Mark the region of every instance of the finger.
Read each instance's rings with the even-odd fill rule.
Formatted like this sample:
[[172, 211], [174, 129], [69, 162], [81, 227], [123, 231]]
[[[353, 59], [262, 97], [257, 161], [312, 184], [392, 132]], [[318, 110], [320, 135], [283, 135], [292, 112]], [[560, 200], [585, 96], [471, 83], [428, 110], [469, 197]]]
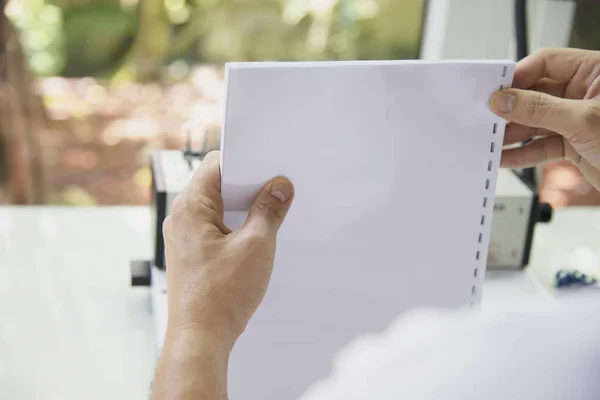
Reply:
[[526, 90], [512, 89], [503, 89], [493, 95], [491, 105], [493, 112], [511, 122], [532, 127], [546, 129], [553, 131], [571, 139], [583, 130], [589, 114], [588, 106], [582, 101], [557, 98], [544, 93]]
[[586, 61], [597, 56], [593, 51], [582, 50], [578, 49], [559, 48], [557, 49], [544, 49], [537, 51], [526, 57], [517, 64], [514, 76], [514, 86], [518, 88], [528, 88], [532, 86], [542, 78], [548, 78], [556, 81], [565, 82], [569, 82]]
[[285, 218], [293, 200], [294, 194], [294, 188], [291, 182], [287, 178], [280, 177], [274, 179], [266, 185], [256, 198], [251, 207], [245, 224], [241, 230], [247, 230], [264, 237], [275, 238], [278, 231]]
[[220, 196], [221, 185], [220, 168], [220, 151], [210, 151], [203, 159], [199, 167], [195, 172], [185, 188], [185, 190], [193, 195], [210, 195], [211, 197]]
[[543, 78], [532, 86], [532, 87], [528, 89], [548, 94], [555, 97], [565, 97], [565, 94], [568, 83], [564, 82], [555, 81], [547, 78]]
[[505, 168], [527, 168], [548, 162], [557, 161], [565, 159], [573, 160], [577, 158], [577, 154], [569, 143], [563, 137], [556, 135], [535, 140], [524, 146], [502, 151], [501, 166]]
[[599, 71], [597, 76], [595, 77], [590, 86], [589, 89], [584, 97], [584, 99], [588, 100], [589, 99], [596, 99], [600, 98], [600, 71]]
[[509, 123], [506, 128], [504, 138], [503, 144], [504, 146], [522, 142], [538, 137], [542, 136], [546, 136], [555, 135], [556, 133], [545, 129], [539, 128], [530, 127], [525, 125], [521, 125], [516, 123]]
[[221, 187], [220, 164], [220, 151], [212, 151], [206, 155], [188, 183], [182, 192], [180, 192], [173, 204], [174, 208], [185, 208], [185, 215], [201, 217], [202, 220], [210, 222], [224, 234], [231, 232], [223, 223], [223, 201], [220, 191]]
[[[530, 140], [536, 137], [553, 135], [557, 133], [545, 129], [530, 127], [514, 123], [509, 123], [506, 128], [503, 145], [509, 145]], [[555, 81], [547, 78], [543, 78], [528, 89], [544, 93], [557, 97], [564, 97], [567, 83]]]

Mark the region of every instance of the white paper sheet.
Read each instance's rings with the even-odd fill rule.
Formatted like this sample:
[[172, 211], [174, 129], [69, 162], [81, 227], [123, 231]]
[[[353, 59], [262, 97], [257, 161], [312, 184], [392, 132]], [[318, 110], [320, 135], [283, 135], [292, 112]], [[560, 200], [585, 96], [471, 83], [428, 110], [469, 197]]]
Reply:
[[228, 227], [239, 227], [254, 196], [270, 178], [284, 174], [294, 182], [297, 196], [279, 235], [274, 272], [267, 296], [231, 355], [229, 381], [230, 399], [296, 399], [311, 383], [328, 375], [336, 353], [356, 336], [383, 330], [394, 317], [414, 306], [458, 307], [479, 301], [485, 269], [495, 186], [505, 123], [489, 110], [489, 100], [494, 91], [513, 82], [514, 62], [501, 61], [384, 61], [287, 63], [228, 63], [226, 75], [227, 90], [222, 143], [222, 187]]

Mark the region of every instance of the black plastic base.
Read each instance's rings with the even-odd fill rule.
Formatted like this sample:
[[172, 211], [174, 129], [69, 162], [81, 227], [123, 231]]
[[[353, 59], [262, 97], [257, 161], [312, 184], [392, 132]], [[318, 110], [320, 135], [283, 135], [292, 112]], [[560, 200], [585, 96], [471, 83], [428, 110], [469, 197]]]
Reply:
[[151, 286], [151, 272], [150, 261], [133, 260], [130, 265], [131, 277], [131, 286]]

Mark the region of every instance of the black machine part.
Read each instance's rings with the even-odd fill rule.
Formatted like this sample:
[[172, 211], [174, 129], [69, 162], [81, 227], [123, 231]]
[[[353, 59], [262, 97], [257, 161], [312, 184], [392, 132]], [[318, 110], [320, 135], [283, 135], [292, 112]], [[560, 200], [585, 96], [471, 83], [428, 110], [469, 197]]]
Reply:
[[151, 279], [150, 262], [146, 260], [134, 260], [130, 262], [131, 282], [131, 286], [151, 286]]
[[551, 221], [553, 213], [553, 209], [551, 205], [547, 203], [540, 203], [539, 205], [538, 222], [545, 223], [547, 223]]
[[[514, 12], [515, 18], [515, 35], [517, 51], [516, 58], [518, 62], [529, 54], [528, 26], [527, 9], [527, 0], [515, 0]], [[535, 168], [526, 168], [520, 171], [521, 178], [528, 182], [534, 187], [536, 187], [536, 175]], [[528, 142], [523, 142], [524, 146]]]

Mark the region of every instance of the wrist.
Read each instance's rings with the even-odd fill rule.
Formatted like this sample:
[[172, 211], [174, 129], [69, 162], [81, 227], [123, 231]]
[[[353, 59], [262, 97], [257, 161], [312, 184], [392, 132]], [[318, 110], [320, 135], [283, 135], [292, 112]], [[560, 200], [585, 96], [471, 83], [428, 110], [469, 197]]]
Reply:
[[203, 298], [201, 304], [190, 304], [178, 302], [173, 305], [169, 304], [167, 326], [167, 333], [171, 332], [175, 334], [180, 333], [194, 333], [199, 337], [205, 337], [209, 340], [217, 341], [232, 347], [242, 331], [236, 326], [235, 317], [232, 313], [218, 303], [209, 299]]
[[183, 347], [185, 351], [196, 350], [203, 352], [209, 352], [220, 357], [228, 357], [235, 343], [235, 339], [230, 335], [223, 332], [196, 324], [179, 325], [175, 326], [168, 324], [165, 336], [164, 348], [176, 350]]
[[152, 398], [157, 399], [171, 398], [176, 399], [204, 399], [227, 400], [227, 372], [229, 357], [233, 344], [210, 331], [196, 327], [186, 327], [168, 327], [166, 332], [164, 345], [159, 359], [155, 379], [153, 383]]

